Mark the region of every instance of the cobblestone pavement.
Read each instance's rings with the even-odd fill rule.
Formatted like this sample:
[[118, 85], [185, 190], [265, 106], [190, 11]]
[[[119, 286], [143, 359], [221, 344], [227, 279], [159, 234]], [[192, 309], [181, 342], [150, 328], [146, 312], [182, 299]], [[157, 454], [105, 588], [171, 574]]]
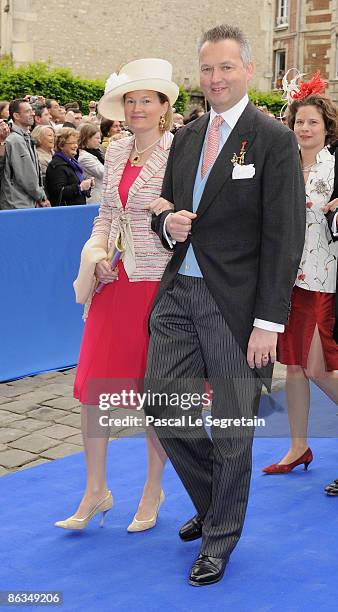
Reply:
[[[80, 404], [73, 396], [73, 384], [76, 370], [72, 369], [61, 372], [55, 372], [28, 377], [14, 381], [0, 384], [0, 476], [31, 467], [82, 451], [83, 447], [80, 429]], [[278, 363], [275, 368], [275, 375], [273, 385], [274, 390], [280, 389], [284, 384], [285, 374], [285, 368]], [[121, 430], [114, 430], [114, 439], [126, 434], [126, 428], [121, 427]]]

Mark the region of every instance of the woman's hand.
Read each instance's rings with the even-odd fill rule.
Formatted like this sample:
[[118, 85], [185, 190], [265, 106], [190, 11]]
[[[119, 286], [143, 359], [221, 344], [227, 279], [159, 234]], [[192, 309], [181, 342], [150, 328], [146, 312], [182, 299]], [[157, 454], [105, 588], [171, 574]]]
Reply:
[[96, 264], [95, 271], [95, 275], [98, 280], [103, 283], [106, 284], [110, 283], [117, 279], [118, 275], [117, 271], [111, 269], [111, 264], [106, 260], [102, 260]]
[[334, 199], [323, 207], [322, 209], [324, 213], [325, 214], [330, 211], [334, 211], [338, 210], [338, 198], [336, 198]]
[[80, 188], [81, 192], [86, 191], [88, 191], [92, 186], [92, 178], [87, 178], [89, 179], [84, 179], [80, 184]]
[[151, 212], [152, 214], [159, 215], [166, 210], [174, 210], [174, 206], [172, 203], [161, 197], [159, 197], [150, 203], [145, 205], [145, 208]]
[[118, 140], [125, 137], [125, 136], [122, 132], [118, 132], [120, 133], [114, 134], [112, 135], [109, 140], [112, 141]]

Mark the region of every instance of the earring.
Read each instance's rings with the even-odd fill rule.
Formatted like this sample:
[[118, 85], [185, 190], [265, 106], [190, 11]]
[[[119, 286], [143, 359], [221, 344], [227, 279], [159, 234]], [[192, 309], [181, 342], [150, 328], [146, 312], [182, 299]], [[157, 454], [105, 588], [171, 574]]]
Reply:
[[159, 122], [159, 129], [162, 131], [164, 131], [165, 127], [165, 117], [163, 116], [161, 116]]

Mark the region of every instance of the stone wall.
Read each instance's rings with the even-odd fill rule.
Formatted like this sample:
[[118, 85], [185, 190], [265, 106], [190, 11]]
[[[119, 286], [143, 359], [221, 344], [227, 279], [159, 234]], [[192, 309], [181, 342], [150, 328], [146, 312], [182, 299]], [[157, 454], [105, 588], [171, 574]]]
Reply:
[[[219, 23], [226, 22], [240, 25], [251, 40], [255, 55], [256, 71], [253, 85], [267, 90], [271, 87], [272, 19], [273, 7], [270, 0], [263, 0], [258, 6], [256, 0], [249, 0], [245, 3], [234, 3], [229, 0], [196, 1], [192, 3], [184, 0], [155, 0], [145, 3], [127, 3], [121, 0], [101, 0], [97, 2], [82, 0], [72, 3], [67, 0], [48, 2], [36, 0], [10, 0], [13, 37], [11, 50], [15, 59], [20, 62], [27, 60], [50, 60], [53, 65], [68, 66], [76, 73], [88, 77], [106, 77], [126, 62], [139, 57], [163, 57], [171, 61], [174, 67], [174, 77], [180, 83], [193, 87], [198, 84], [197, 56], [196, 47], [198, 39], [203, 31]], [[8, 18], [2, 11], [1, 18]]]

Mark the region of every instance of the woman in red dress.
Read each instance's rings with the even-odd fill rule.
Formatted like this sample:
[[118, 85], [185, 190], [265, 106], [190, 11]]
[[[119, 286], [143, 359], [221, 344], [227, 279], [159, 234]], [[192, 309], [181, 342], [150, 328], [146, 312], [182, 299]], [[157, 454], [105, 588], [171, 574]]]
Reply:
[[[85, 493], [75, 515], [54, 524], [65, 529], [83, 529], [92, 517], [102, 511], [102, 517], [114, 504], [106, 483], [106, 453], [110, 430], [99, 418], [108, 414], [103, 412], [99, 396], [104, 393], [108, 399], [112, 392], [131, 391], [142, 391], [142, 381], [145, 372], [148, 343], [148, 317], [164, 270], [171, 256], [151, 229], [151, 213], [158, 214], [169, 206], [159, 197], [171, 143], [172, 106], [178, 97], [178, 86], [171, 81], [172, 68], [168, 61], [157, 59], [143, 59], [131, 62], [123, 67], [118, 75], [111, 75], [107, 82], [105, 93], [99, 104], [99, 113], [106, 118], [125, 120], [134, 135], [111, 143], [106, 154], [102, 196], [99, 216], [95, 219], [91, 236], [83, 248], [79, 275], [74, 284], [78, 302], [86, 303], [85, 310], [86, 321], [74, 387], [74, 396], [82, 401], [81, 420], [86, 460], [87, 480]], [[137, 512], [127, 531], [142, 531], [155, 526], [159, 508], [164, 499], [161, 482], [166, 456], [154, 432], [147, 428], [148, 476]], [[120, 237], [124, 251], [117, 268], [112, 270], [111, 262], [115, 244]], [[99, 280], [102, 290], [95, 291]]]
[[[337, 270], [338, 242], [333, 242], [325, 214], [333, 190], [335, 161], [326, 146], [337, 139], [337, 107], [327, 98], [320, 94], [310, 94], [311, 82], [303, 85], [308, 94], [304, 97], [300, 96], [290, 104], [288, 116], [289, 127], [294, 130], [300, 147], [300, 155], [306, 191], [306, 231], [304, 248], [294, 289], [292, 294], [290, 319], [284, 333], [279, 335], [278, 346], [278, 360], [287, 366], [286, 391], [291, 437], [291, 447], [280, 461], [263, 469], [266, 474], [286, 474], [298, 465], [304, 464], [306, 469], [314, 457], [307, 443], [308, 418], [310, 405], [310, 380], [314, 383], [330, 398], [338, 404], [338, 348], [333, 336], [335, 320], [335, 301]], [[314, 83], [318, 83], [318, 78], [314, 78]]]

